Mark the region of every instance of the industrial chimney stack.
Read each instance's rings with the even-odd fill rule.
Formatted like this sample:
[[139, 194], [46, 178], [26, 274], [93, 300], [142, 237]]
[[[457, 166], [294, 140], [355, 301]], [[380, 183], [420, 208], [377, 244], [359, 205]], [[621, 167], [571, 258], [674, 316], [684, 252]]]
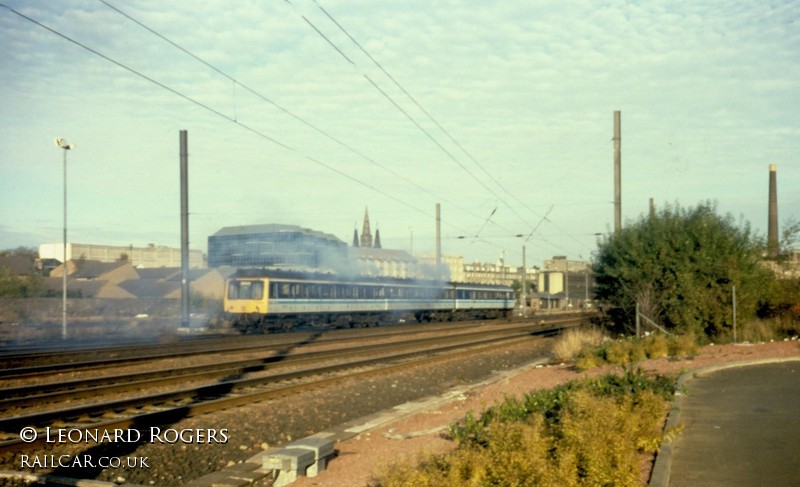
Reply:
[[779, 253], [778, 232], [778, 220], [777, 197], [777, 187], [776, 164], [770, 164], [769, 169], [769, 197], [768, 220], [768, 235], [767, 250], [769, 258], [777, 258]]

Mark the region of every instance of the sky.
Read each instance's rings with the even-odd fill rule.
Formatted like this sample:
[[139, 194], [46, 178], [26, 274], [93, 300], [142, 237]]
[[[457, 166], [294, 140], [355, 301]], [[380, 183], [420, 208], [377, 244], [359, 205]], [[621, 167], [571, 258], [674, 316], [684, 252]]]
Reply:
[[529, 268], [557, 255], [590, 260], [599, 238], [614, 229], [613, 112], [621, 111], [621, 196], [623, 226], [647, 213], [651, 197], [657, 209], [671, 204], [692, 207], [707, 200], [763, 236], [767, 235], [768, 166], [777, 164], [779, 223], [800, 217], [800, 2], [733, 1], [414, 1], [307, 0], [170, 2], [143, 0], [0, 0], [0, 249], [61, 242], [63, 229], [63, 153], [52, 141], [58, 135], [76, 146], [67, 155], [68, 241], [79, 243], [180, 247], [179, 132], [188, 131], [190, 247], [207, 251], [207, 238], [226, 226], [281, 223], [333, 234], [350, 245], [368, 207], [372, 230], [379, 229], [383, 247], [422, 253], [435, 251], [436, 205], [441, 207], [443, 253], [475, 261], [521, 265], [524, 246]]

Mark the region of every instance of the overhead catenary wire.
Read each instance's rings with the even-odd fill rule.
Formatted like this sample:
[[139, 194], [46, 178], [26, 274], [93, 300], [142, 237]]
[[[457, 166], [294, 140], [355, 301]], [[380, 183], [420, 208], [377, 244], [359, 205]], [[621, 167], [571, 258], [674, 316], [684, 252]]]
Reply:
[[[0, 2], [0, 7], [5, 8], [28, 21], [97, 56], [137, 76], [166, 90], [194, 104], [219, 117], [240, 127], [293, 153], [298, 153], [298, 150], [280, 141], [209, 106], [177, 90], [90, 47], [8, 6]], [[372, 185], [332, 166], [310, 156], [305, 156], [306, 159], [383, 195], [405, 205], [410, 208], [422, 213], [427, 213], [406, 202], [386, 193]]]
[[[392, 175], [440, 201], [448, 204], [455, 208], [467, 211], [443, 197], [418, 184], [394, 170], [370, 157], [343, 141], [298, 115], [256, 90], [243, 83], [226, 72], [210, 63], [132, 16], [124, 11], [105, 0], [97, 0], [113, 10], [191, 57], [234, 83], [234, 96], [236, 84], [250, 93], [323, 136], [360, 157], [364, 160], [386, 171]], [[354, 64], [349, 58], [303, 15], [301, 15], [305, 21], [350, 63]], [[236, 119], [236, 108], [234, 104], [234, 119]], [[313, 162], [321, 164], [318, 160]], [[284, 2], [291, 4], [288, 0]]]
[[[496, 197], [505, 206], [526, 225], [531, 229], [525, 242], [530, 239], [543, 222], [548, 222], [557, 230], [580, 245], [585, 245], [557, 225], [547, 217], [554, 207], [551, 206], [545, 215], [539, 215], [532, 208], [516, 195], [512, 193], [485, 168], [440, 122], [427, 110], [418, 101], [378, 60], [367, 51], [333, 15], [320, 4], [319, 0], [311, 0], [324, 15], [389, 79], [466, 157], [468, 158], [493, 182], [506, 194], [510, 196], [527, 210], [540, 218], [536, 225], [532, 225], [510, 205], [470, 171], [437, 141], [395, 101], [370, 78], [364, 75], [367, 80], [418, 128], [442, 150], [474, 179]], [[321, 31], [303, 16], [304, 20], [318, 32]], [[334, 46], [337, 50], [341, 52], [339, 46]], [[326, 41], [331, 42], [329, 38], [325, 37]]]
[[[233, 82], [234, 97], [237, 84], [249, 92], [322, 135], [373, 164], [383, 169], [426, 193], [459, 209], [464, 210], [428, 190], [386, 166], [379, 163], [346, 143], [294, 113], [183, 47], [105, 0], [98, 0], [102, 3], [221, 75]], [[400, 89], [405, 96], [409, 99], [468, 157], [493, 181], [506, 193], [510, 195], [529, 211], [535, 213], [530, 207], [510, 192], [491, 175], [403, 86], [316, 0], [312, 0], [317, 6], [359, 49], [372, 62]], [[452, 154], [440, 143], [372, 79], [364, 73], [365, 79], [398, 110], [420, 130], [452, 160], [465, 170], [467, 174], [478, 182], [488, 191], [499, 198], [519, 219], [526, 221], [519, 214]], [[299, 15], [304, 21], [351, 65], [357, 65], [338, 46], [304, 15]], [[357, 182], [358, 178], [351, 178], [347, 173], [340, 171], [313, 158], [308, 159]], [[526, 241], [534, 234], [543, 221], [551, 222], [545, 214], [531, 230]], [[385, 194], [373, 186], [359, 181], [362, 185]], [[405, 202], [394, 197], [389, 197], [408, 206]], [[509, 231], [495, 222], [491, 222], [504, 230]], [[234, 107], [234, 121], [236, 121], [236, 108]], [[291, 1], [285, 0], [286, 4], [294, 5]]]
[[[384, 97], [419, 130], [451, 160], [454, 162], [474, 180], [486, 190], [502, 202], [502, 198], [495, 191], [479, 178], [445, 147], [406, 110], [401, 107], [394, 99], [371, 78], [365, 73], [361, 72], [362, 77], [375, 89]], [[298, 15], [317, 33], [323, 37], [327, 44], [331, 45], [337, 52], [342, 53], [342, 49], [334, 43], [329, 37], [324, 35], [321, 30], [304, 15], [298, 11]], [[326, 12], [326, 15], [350, 38], [358, 45], [357, 41], [351, 36]], [[345, 58], [352, 66], [357, 67], [357, 63], [350, 62], [350, 58], [345, 56]], [[297, 7], [290, 0], [283, 0], [296, 9]], [[382, 71], [386, 72], [382, 67]], [[503, 201], [506, 206], [508, 205]]]
[[[509, 191], [475, 158], [456, 140], [444, 126], [437, 121], [435, 117], [418, 102], [416, 98], [369, 53], [317, 0], [312, 0], [328, 19], [342, 31], [371, 62], [392, 81], [395, 86], [458, 148], [493, 182], [506, 193], [531, 212], [535, 213], [521, 200]], [[499, 198], [494, 192], [446, 150], [438, 142], [434, 141], [441, 149], [473, 178], [493, 194]], [[513, 208], [504, 201], [500, 199], [517, 217], [530, 226]], [[412, 120], [413, 123], [431, 138], [428, 132], [423, 129], [419, 124]], [[373, 85], [377, 86], [373, 81], [369, 80]], [[411, 118], [403, 111], [410, 120]], [[385, 92], [381, 91], [386, 97]], [[398, 108], [397, 104], [393, 102]]]
[[136, 70], [60, 32], [4, 4], [0, 3], [0, 7], [4, 8], [24, 19], [105, 60], [141, 78], [166, 90], [219, 117], [236, 124], [249, 131], [289, 151], [295, 151], [295, 148], [281, 142], [253, 128], [238, 122], [233, 118], [159, 81]]
[[[102, 53], [97, 50], [26, 15], [5, 4], [0, 3], [0, 8], [3, 8], [33, 24], [50, 32], [55, 35], [128, 72], [145, 80], [207, 111], [250, 132], [259, 137], [297, 155], [301, 155], [298, 150], [230, 116], [171, 87], [164, 83]], [[405, 201], [395, 197], [364, 181], [306, 154], [305, 159], [323, 167], [401, 204], [417, 212], [427, 215], [427, 212]], [[494, 246], [498, 246], [490, 242], [485, 242]], [[461, 230], [454, 226], [449, 226]]]
[[[380, 71], [384, 73], [389, 80], [458, 148], [501, 189], [531, 213], [536, 214], [527, 204], [506, 188], [443, 127], [429, 111], [424, 108], [408, 90], [404, 87], [356, 40], [354, 36], [321, 5], [318, 0], [311, 0], [318, 8]], [[384, 90], [371, 78], [362, 72], [363, 77], [383, 96], [430, 140], [473, 179], [493, 195], [531, 230], [528, 234], [527, 243], [542, 223], [546, 221], [554, 226], [557, 230], [583, 246], [576, 238], [564, 231], [546, 217], [552, 210], [552, 206], [546, 215], [541, 216], [536, 225], [532, 225], [499, 195], [471, 171], [437, 140]], [[302, 19], [321, 35], [321, 30], [301, 14]], [[341, 49], [333, 43], [329, 37], [323, 36], [325, 40], [341, 53]], [[294, 6], [289, 0], [284, 1]]]
[[[399, 173], [371, 158], [324, 130], [320, 128], [269, 98], [238, 80], [221, 69], [213, 65], [167, 37], [105, 0], [97, 0], [191, 57], [206, 66], [233, 82], [235, 95], [235, 86], [239, 85], [247, 91], [273, 106], [296, 120], [357, 155], [366, 161], [386, 171], [438, 200], [448, 204], [457, 209], [470, 212], [451, 202], [446, 198], [432, 192], [426, 188], [421, 186]], [[328, 44], [339, 52], [348, 63], [355, 64], [346, 55], [305, 16], [301, 14], [302, 19], [325, 39]], [[313, 158], [307, 158], [312, 161], [338, 173], [345, 177], [351, 178], [347, 173], [340, 171]], [[395, 103], [388, 94], [384, 94], [390, 102]], [[366, 184], [370, 189], [377, 190], [374, 186]], [[412, 122], [416, 123], [410, 115], [406, 114]], [[412, 206], [418, 213], [423, 211]], [[448, 222], [447, 225], [460, 230]], [[375, 84], [368, 77], [366, 78], [370, 83]], [[389, 197], [396, 201], [401, 201], [397, 198]], [[236, 119], [235, 106], [234, 108], [234, 119]], [[434, 143], [439, 143], [435, 139], [431, 138]], [[291, 4], [289, 0], [285, 0], [286, 3]], [[377, 90], [382, 91], [376, 84]], [[406, 203], [402, 202], [406, 206], [411, 206]], [[421, 130], [426, 131], [420, 125]], [[398, 109], [403, 110], [398, 105]]]
[[[33, 22], [38, 25], [72, 43], [137, 76], [170, 92], [226, 121], [233, 123], [261, 138], [279, 146], [284, 149], [338, 174], [416, 211], [428, 215], [429, 211], [420, 209], [404, 200], [393, 196], [387, 192], [385, 188], [377, 187], [366, 180], [360, 179], [357, 174], [344, 170], [337, 170], [337, 165], [324, 162], [325, 158], [317, 158], [304, 155], [301, 150], [275, 136], [256, 127], [240, 118], [241, 112], [237, 115], [236, 106], [231, 114], [206, 101], [193, 95], [189, 96], [186, 92], [169, 85], [156, 77], [137, 70], [113, 58], [98, 51], [97, 47], [92, 47], [68, 37], [38, 22]], [[242, 92], [236, 87], [237, 83], [244, 89], [250, 91], [239, 80], [229, 77], [232, 81], [233, 96]], [[27, 20], [34, 20], [23, 16]], [[207, 63], [203, 63], [208, 66], [213, 67]], [[448, 222], [448, 226], [454, 226]], [[1, 6], [8, 8], [5, 4]], [[255, 90], [251, 90], [256, 94]]]

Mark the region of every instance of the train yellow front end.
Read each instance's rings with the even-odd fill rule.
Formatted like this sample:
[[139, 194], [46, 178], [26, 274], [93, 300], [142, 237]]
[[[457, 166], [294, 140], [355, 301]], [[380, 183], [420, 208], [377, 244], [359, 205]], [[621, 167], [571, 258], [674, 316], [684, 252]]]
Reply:
[[268, 297], [269, 279], [264, 277], [254, 277], [252, 278], [236, 278], [228, 279], [226, 283], [226, 291], [224, 301], [224, 311], [227, 316], [235, 319], [248, 318], [261, 318], [269, 312], [269, 301]]

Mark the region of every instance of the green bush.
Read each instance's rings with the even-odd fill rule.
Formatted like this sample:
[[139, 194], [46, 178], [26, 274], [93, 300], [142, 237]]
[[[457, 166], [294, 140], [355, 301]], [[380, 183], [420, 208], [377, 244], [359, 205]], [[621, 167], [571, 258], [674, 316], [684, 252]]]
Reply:
[[629, 341], [625, 340], [616, 340], [609, 343], [603, 350], [603, 357], [607, 363], [615, 365], [626, 366], [631, 362], [630, 357], [630, 351], [631, 345]]
[[616, 365], [627, 368], [643, 360], [667, 357], [690, 357], [696, 355], [699, 349], [695, 336], [691, 333], [682, 335], [672, 335], [667, 337], [662, 334], [654, 334], [642, 339], [632, 338], [626, 338], [605, 342], [599, 347], [587, 347], [583, 349], [575, 360], [575, 365], [578, 370], [583, 371], [596, 367], [608, 364]]
[[669, 356], [674, 357], [693, 357], [698, 353], [699, 349], [695, 335], [692, 333], [685, 333], [687, 334], [675, 335], [670, 336], [668, 342]]
[[575, 360], [575, 367], [580, 371], [584, 371], [604, 365], [605, 361], [602, 357], [602, 349], [598, 348], [585, 349]]
[[647, 336], [643, 341], [644, 352], [647, 358], [652, 359], [662, 358], [669, 356], [669, 349], [668, 340], [666, 336], [660, 333]]
[[607, 309], [615, 324], [626, 329], [632, 329], [638, 302], [640, 311], [670, 331], [686, 330], [715, 340], [729, 332], [732, 326], [731, 303], [731, 288], [736, 285], [739, 319], [750, 320], [762, 304], [777, 294], [769, 292], [775, 280], [773, 274], [762, 263], [763, 245], [746, 222], [737, 222], [731, 215], [723, 216], [717, 214], [716, 205], [706, 201], [692, 208], [683, 208], [678, 205], [668, 205], [654, 215], [643, 215], [620, 231], [608, 234], [600, 240], [592, 265], [595, 282], [595, 300], [603, 309]]
[[401, 464], [392, 467], [371, 485], [378, 487], [425, 486], [435, 487], [488, 486], [520, 486], [639, 485], [639, 453], [656, 451], [660, 445], [661, 429], [667, 405], [666, 399], [675, 391], [671, 381], [660, 376], [648, 377], [640, 370], [627, 370], [622, 376], [610, 375], [591, 380], [573, 381], [550, 390], [531, 392], [521, 399], [507, 398], [501, 404], [487, 409], [477, 418], [472, 414], [450, 427], [451, 434], [460, 442], [458, 450], [448, 454], [427, 456], [416, 466]]

